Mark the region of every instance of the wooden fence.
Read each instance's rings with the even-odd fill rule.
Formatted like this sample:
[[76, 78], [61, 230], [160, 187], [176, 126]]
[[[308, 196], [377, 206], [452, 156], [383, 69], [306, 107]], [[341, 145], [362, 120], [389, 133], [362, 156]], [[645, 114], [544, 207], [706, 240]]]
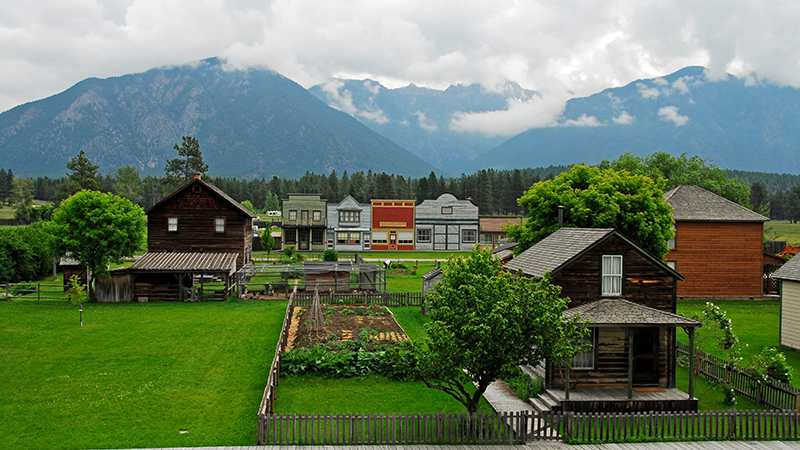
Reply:
[[44, 284], [43, 283], [16, 283], [0, 284], [0, 295], [6, 300], [18, 299], [39, 300], [67, 300], [68, 296], [66, 292], [70, 287], [58, 284]]
[[263, 445], [265, 441], [265, 418], [270, 414], [274, 414], [274, 407], [276, 391], [280, 377], [281, 359], [287, 344], [288, 338], [288, 332], [294, 308], [294, 292], [291, 296], [286, 310], [281, 331], [268, 377], [268, 379], [258, 412], [258, 424], [257, 439], [258, 445]]
[[[319, 292], [320, 300], [323, 305], [333, 305], [340, 304], [347, 305], [362, 304], [367, 305], [374, 304], [386, 306], [421, 306], [424, 300], [423, 292], [385, 293], [371, 293], [367, 292], [355, 293], [347, 293]], [[294, 297], [296, 306], [310, 306], [314, 297], [314, 293], [307, 293], [297, 293]]]
[[565, 438], [577, 443], [632, 442], [645, 440], [656, 441], [685, 440], [795, 440], [800, 438], [798, 431], [798, 421], [800, 417], [796, 411], [743, 411], [732, 410], [724, 411], [668, 412], [610, 413], [595, 413], [589, 414], [565, 412], [562, 429]]
[[[264, 440], [258, 444], [284, 445], [341, 444], [348, 445], [371, 444], [524, 444], [528, 435], [515, 433], [515, 429], [526, 430], [532, 417], [528, 412], [463, 414], [447, 413], [395, 414], [315, 414], [301, 415], [291, 414], [266, 416], [263, 420]], [[556, 436], [551, 439], [561, 439]]]
[[551, 412], [544, 414], [517, 412], [466, 414], [443, 413], [411, 414], [303, 414], [264, 415], [259, 417], [259, 445], [354, 445], [377, 444], [389, 445], [452, 444], [521, 444], [545, 440], [561, 440], [577, 443], [708, 440], [797, 440], [800, 436], [798, 423], [800, 416], [796, 411], [731, 411], [604, 413]]
[[[702, 374], [712, 380], [725, 382], [738, 393], [760, 405], [764, 405], [779, 409], [800, 411], [800, 389], [780, 382], [763, 382], [745, 371], [734, 367], [729, 367], [723, 359], [695, 349], [695, 368]], [[689, 345], [678, 342], [677, 353], [689, 356]]]

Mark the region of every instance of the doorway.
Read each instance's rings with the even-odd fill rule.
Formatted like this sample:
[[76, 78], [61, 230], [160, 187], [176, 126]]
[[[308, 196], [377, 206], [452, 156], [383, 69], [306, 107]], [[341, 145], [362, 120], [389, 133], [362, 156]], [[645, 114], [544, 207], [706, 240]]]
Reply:
[[634, 339], [633, 378], [633, 384], [640, 386], [658, 386], [658, 346], [659, 328], [642, 328], [636, 332]]

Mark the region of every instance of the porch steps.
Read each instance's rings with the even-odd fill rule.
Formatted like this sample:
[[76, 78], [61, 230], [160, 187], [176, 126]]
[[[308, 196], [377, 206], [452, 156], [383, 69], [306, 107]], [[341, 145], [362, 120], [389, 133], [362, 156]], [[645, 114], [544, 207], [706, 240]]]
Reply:
[[544, 390], [546, 391], [538, 397], [529, 399], [529, 402], [534, 408], [537, 412], [541, 413], [553, 411], [560, 411], [561, 407], [560, 403], [548, 390]]

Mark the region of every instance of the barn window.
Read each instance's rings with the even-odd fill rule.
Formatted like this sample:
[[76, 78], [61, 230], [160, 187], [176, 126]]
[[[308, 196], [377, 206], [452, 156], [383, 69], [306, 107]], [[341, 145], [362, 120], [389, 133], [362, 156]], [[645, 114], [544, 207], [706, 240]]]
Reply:
[[225, 218], [215, 218], [215, 231], [218, 233], [224, 233], [225, 231]]
[[168, 231], [171, 232], [177, 232], [178, 230], [178, 218], [176, 217], [169, 217], [168, 220]]
[[602, 296], [622, 296], [623, 275], [622, 273], [623, 263], [623, 259], [622, 255], [602, 255]]
[[462, 231], [462, 242], [465, 243], [475, 243], [477, 239], [477, 230], [471, 229], [466, 229]]
[[431, 242], [431, 230], [429, 229], [418, 229], [417, 232], [417, 241], [427, 243]]
[[595, 353], [594, 348], [596, 332], [596, 328], [590, 328], [588, 334], [583, 337], [579, 346], [587, 348], [584, 352], [578, 354], [571, 359], [571, 368], [576, 369], [591, 370], [595, 368]]

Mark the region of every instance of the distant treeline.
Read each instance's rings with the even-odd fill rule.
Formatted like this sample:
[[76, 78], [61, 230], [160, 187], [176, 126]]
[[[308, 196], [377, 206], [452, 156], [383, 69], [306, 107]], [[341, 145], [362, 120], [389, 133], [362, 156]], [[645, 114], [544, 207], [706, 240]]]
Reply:
[[[338, 202], [350, 195], [360, 202], [368, 202], [372, 199], [414, 199], [418, 202], [428, 199], [434, 199], [443, 193], [450, 193], [461, 199], [470, 198], [480, 208], [481, 214], [525, 214], [516, 201], [530, 186], [539, 181], [552, 178], [566, 170], [568, 166], [550, 166], [550, 167], [507, 170], [483, 170], [469, 175], [463, 174], [459, 177], [446, 178], [433, 172], [423, 178], [406, 178], [400, 175], [359, 171], [351, 174], [332, 172], [327, 176], [308, 172], [298, 179], [287, 179], [274, 176], [270, 179], [241, 179], [225, 177], [204, 177], [239, 202], [249, 201], [256, 210], [280, 209], [279, 200], [285, 199], [289, 193], [319, 193], [329, 201]], [[137, 203], [146, 209], [163, 199], [170, 192], [165, 192], [164, 177], [147, 176], [139, 181]], [[65, 178], [38, 177], [33, 180], [33, 198], [52, 202]], [[114, 192], [119, 183], [114, 173], [98, 174], [97, 179], [101, 192]]]
[[749, 185], [756, 182], [762, 183], [769, 193], [774, 193], [779, 190], [788, 191], [794, 186], [800, 185], [800, 175], [770, 173], [734, 170], [725, 170], [730, 178], [737, 178]]

